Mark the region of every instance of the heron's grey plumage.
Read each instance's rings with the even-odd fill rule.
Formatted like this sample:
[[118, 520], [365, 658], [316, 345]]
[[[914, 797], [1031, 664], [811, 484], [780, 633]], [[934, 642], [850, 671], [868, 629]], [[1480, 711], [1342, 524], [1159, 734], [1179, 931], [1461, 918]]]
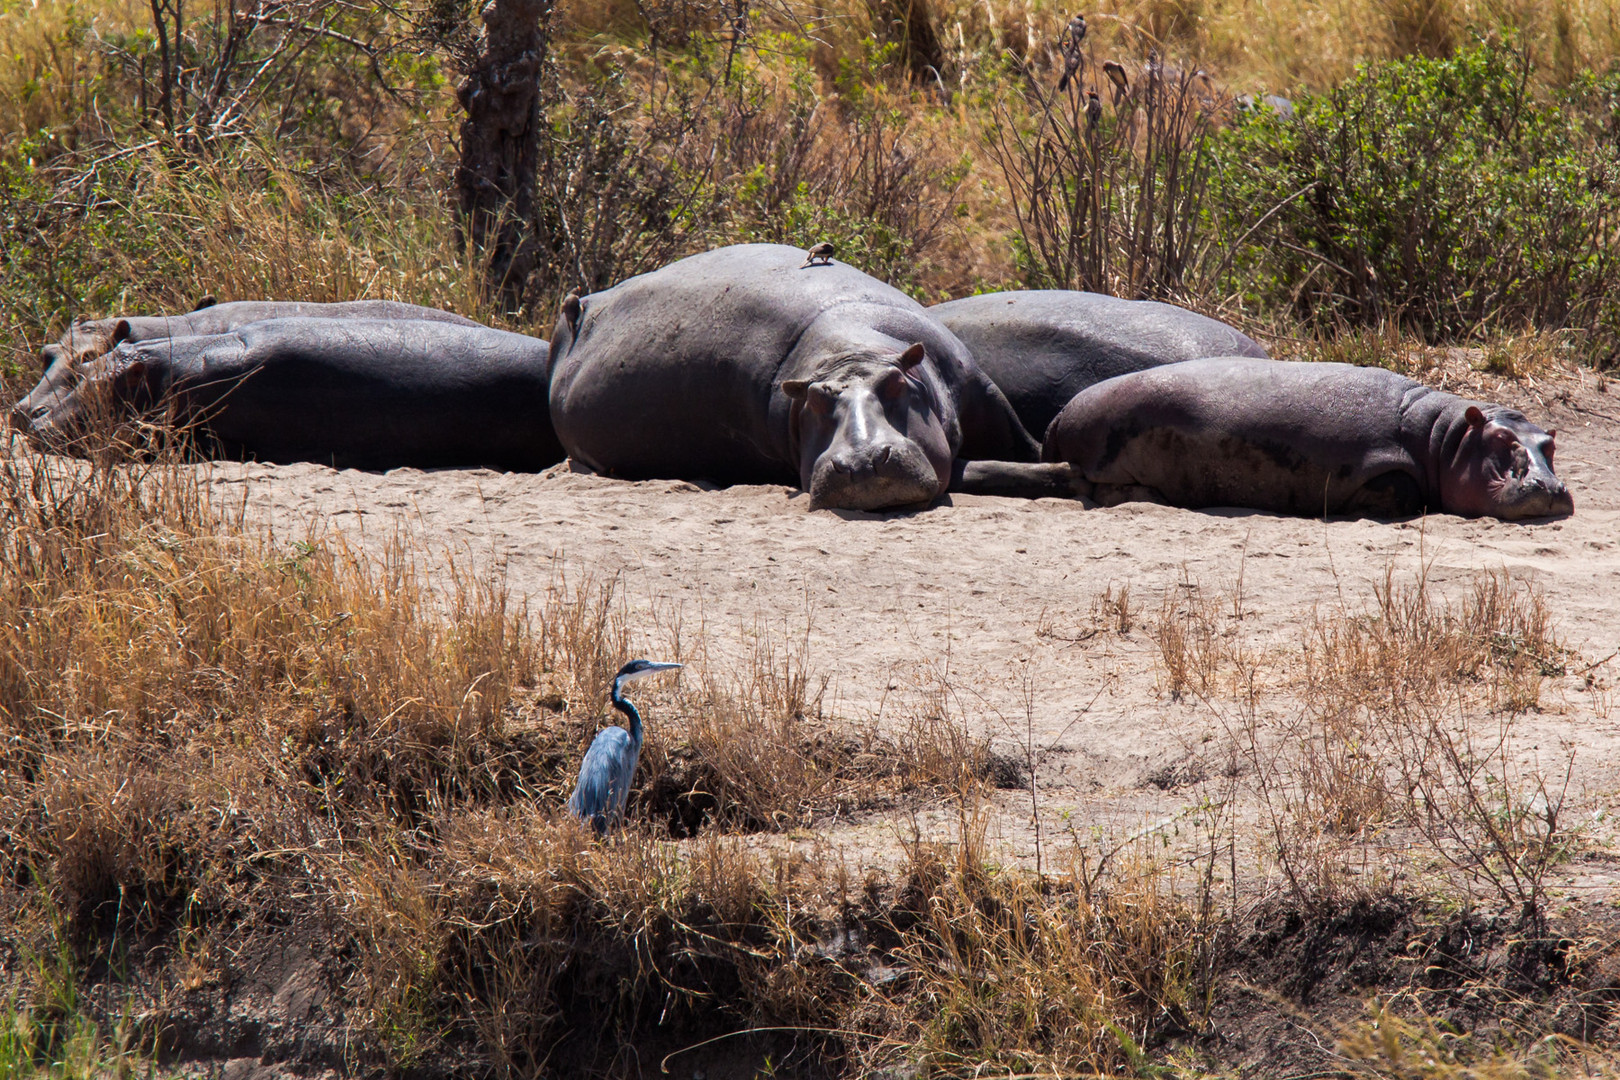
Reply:
[[610, 698], [613, 706], [627, 716], [629, 728], [609, 727], [598, 733], [585, 755], [576, 787], [567, 804], [567, 810], [601, 835], [621, 823], [644, 738], [643, 726], [639, 711], [622, 694], [624, 685], [663, 671], [679, 669], [681, 664], [636, 659], [622, 667], [613, 681]]

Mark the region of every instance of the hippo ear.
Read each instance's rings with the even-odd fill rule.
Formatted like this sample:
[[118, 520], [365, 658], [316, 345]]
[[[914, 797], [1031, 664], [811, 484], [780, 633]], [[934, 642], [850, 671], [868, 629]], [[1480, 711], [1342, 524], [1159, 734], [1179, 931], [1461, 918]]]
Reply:
[[906, 349], [898, 358], [898, 363], [902, 371], [909, 371], [923, 360], [926, 356], [926, 348], [922, 342], [916, 342]]
[[1486, 422], [1486, 418], [1481, 410], [1477, 406], [1469, 405], [1465, 411], [1465, 419], [1470, 427], [1482, 427]]
[[117, 377], [121, 385], [127, 387], [137, 385], [145, 376], [147, 367], [144, 361], [138, 358], [131, 360], [120, 368], [117, 373]]
[[60, 360], [64, 359], [66, 355], [65, 351], [60, 344], [52, 344], [41, 347], [40, 356], [42, 369], [47, 371]]
[[129, 323], [127, 319], [119, 319], [115, 325], [112, 336], [111, 342], [112, 346], [121, 343], [130, 339], [132, 335], [132, 331]]
[[794, 400], [805, 400], [811, 381], [802, 379], [792, 379], [781, 382], [781, 389], [786, 396]]
[[216, 297], [211, 294], [207, 294], [200, 298], [197, 302], [193, 309], [193, 312], [201, 311], [216, 305], [218, 302]]

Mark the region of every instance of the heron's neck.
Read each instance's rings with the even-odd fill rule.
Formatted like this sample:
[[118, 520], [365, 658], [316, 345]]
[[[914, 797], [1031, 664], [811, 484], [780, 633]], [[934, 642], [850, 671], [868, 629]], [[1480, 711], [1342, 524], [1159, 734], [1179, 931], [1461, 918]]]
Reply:
[[627, 729], [633, 740], [638, 746], [643, 742], [643, 730], [642, 721], [637, 709], [630, 701], [623, 697], [617, 682], [612, 687], [611, 704], [628, 718]]

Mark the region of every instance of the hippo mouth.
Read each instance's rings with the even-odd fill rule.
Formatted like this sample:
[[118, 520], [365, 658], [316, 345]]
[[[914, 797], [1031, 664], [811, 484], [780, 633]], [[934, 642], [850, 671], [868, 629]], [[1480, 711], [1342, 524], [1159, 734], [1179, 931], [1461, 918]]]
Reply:
[[914, 447], [881, 446], [858, 461], [843, 460], [831, 453], [823, 454], [816, 462], [808, 488], [813, 509], [841, 509], [869, 511], [926, 505], [939, 496], [945, 485], [926, 455]]
[[1567, 487], [1555, 478], [1549, 482], [1539, 478], [1524, 481], [1508, 478], [1494, 493], [1494, 514], [1504, 520], [1518, 520], [1569, 515], [1573, 513], [1573, 497]]

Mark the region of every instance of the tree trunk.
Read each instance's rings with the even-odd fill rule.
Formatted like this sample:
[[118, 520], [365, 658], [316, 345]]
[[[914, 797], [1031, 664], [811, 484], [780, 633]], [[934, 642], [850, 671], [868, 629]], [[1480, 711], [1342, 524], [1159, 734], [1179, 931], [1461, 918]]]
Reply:
[[539, 81], [554, 0], [489, 0], [481, 13], [484, 26], [476, 63], [459, 89], [457, 98], [467, 114], [461, 128], [461, 157], [456, 177], [459, 201], [461, 240], [487, 261], [486, 280], [492, 294], [500, 295], [508, 308], [515, 309], [521, 301], [524, 283], [535, 264], [535, 243], [531, 234], [539, 141]]

